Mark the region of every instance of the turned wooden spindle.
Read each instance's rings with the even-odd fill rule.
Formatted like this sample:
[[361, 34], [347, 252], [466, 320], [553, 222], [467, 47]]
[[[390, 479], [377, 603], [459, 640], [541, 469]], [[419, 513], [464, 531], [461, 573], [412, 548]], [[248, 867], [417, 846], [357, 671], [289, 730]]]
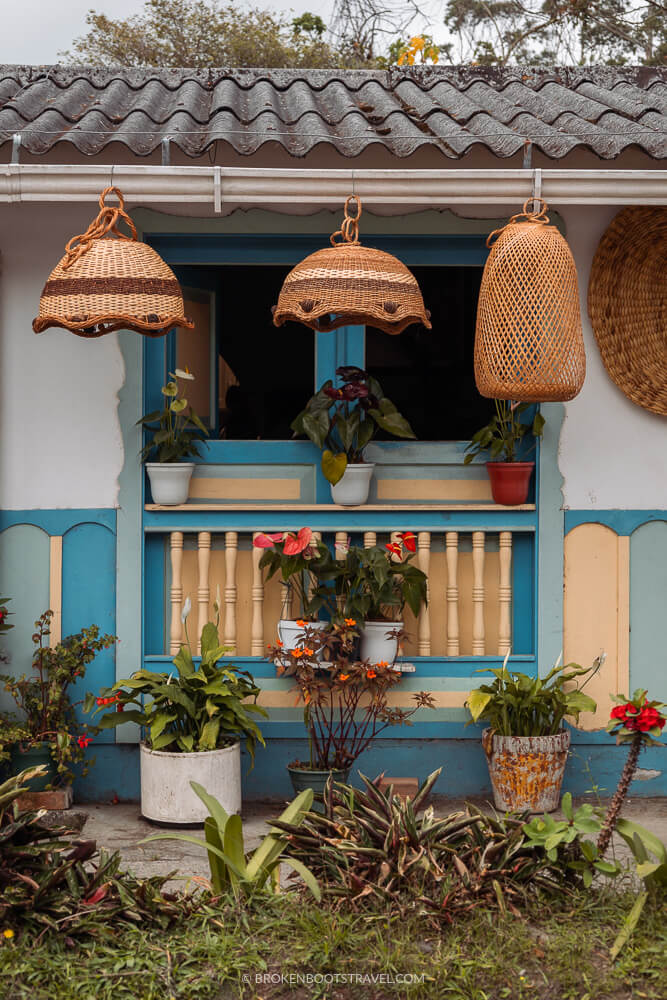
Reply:
[[498, 654], [504, 656], [511, 650], [511, 613], [512, 595], [511, 574], [512, 552], [512, 532], [503, 530], [499, 535], [499, 590], [498, 595], [499, 607]]
[[209, 575], [211, 544], [211, 532], [198, 532], [198, 590], [197, 594], [198, 608], [198, 625], [196, 651], [201, 654], [201, 637], [202, 631], [209, 619], [209, 606], [210, 594]]
[[224, 633], [223, 644], [228, 647], [228, 651], [225, 655], [236, 655], [237, 651], [236, 645], [237, 621], [237, 597], [236, 574], [238, 543], [238, 532], [228, 531], [225, 534], [225, 581], [224, 598], [225, 602]]
[[171, 578], [170, 596], [171, 608], [170, 641], [170, 654], [175, 655], [179, 650], [182, 643], [183, 629], [181, 619], [183, 600], [182, 573], [183, 551], [183, 533], [176, 531], [170, 533], [170, 546]]
[[485, 598], [484, 575], [485, 551], [485, 531], [473, 531], [472, 536], [472, 553], [473, 575], [472, 600], [473, 615], [472, 632], [472, 655], [485, 655]]
[[448, 531], [446, 535], [446, 553], [447, 575], [446, 601], [447, 607], [447, 656], [460, 656], [459, 611], [458, 562], [458, 552], [459, 536], [457, 531]]
[[[431, 656], [431, 634], [430, 607], [428, 603], [421, 608], [418, 623], [418, 655]], [[418, 532], [417, 538], [418, 548], [417, 561], [419, 568], [427, 575], [427, 601], [430, 601], [428, 578], [431, 552], [431, 533], [427, 531]]]

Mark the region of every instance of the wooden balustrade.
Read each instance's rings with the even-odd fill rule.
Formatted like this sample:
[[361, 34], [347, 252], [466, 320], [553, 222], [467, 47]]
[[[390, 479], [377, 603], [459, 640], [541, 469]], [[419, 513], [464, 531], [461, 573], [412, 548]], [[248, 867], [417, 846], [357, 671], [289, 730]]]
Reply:
[[[428, 576], [428, 601], [413, 628], [415, 636], [408, 639], [406, 655], [459, 657], [463, 655], [483, 656], [491, 652], [503, 657], [512, 647], [513, 574], [513, 536], [511, 531], [468, 530], [418, 531], [415, 563]], [[190, 594], [184, 592], [184, 557], [188, 560], [186, 578], [196, 612], [196, 650], [199, 654], [201, 629], [212, 616], [211, 587], [215, 586], [223, 641], [230, 656], [242, 653], [259, 657], [265, 655], [267, 637], [273, 636], [275, 623], [266, 616], [276, 617], [278, 580], [272, 582], [268, 600], [259, 564], [263, 550], [252, 547], [252, 540], [259, 531], [242, 536], [236, 531], [190, 533], [185, 544], [182, 530], [169, 533], [169, 551], [171, 572], [168, 650], [174, 656], [185, 638], [181, 611]], [[344, 559], [349, 543], [371, 547], [379, 543], [377, 531], [366, 531], [351, 537], [344, 530], [333, 534], [334, 557]], [[289, 597], [282, 602], [281, 616], [292, 616]], [[388, 537], [397, 541], [399, 532], [390, 532]], [[194, 628], [188, 635], [194, 646]], [[387, 534], [382, 534], [380, 544], [387, 540]], [[314, 537], [321, 540], [321, 532], [314, 532]], [[239, 619], [243, 630], [239, 638]], [[224, 599], [220, 607], [221, 587]], [[401, 557], [391, 554], [393, 561]]]

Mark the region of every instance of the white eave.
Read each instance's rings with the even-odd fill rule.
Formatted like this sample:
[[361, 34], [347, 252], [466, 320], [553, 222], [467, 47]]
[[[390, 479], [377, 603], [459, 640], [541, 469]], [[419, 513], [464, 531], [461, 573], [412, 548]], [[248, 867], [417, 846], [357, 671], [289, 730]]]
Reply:
[[130, 204], [205, 204], [222, 213], [235, 207], [304, 206], [337, 208], [351, 192], [359, 195], [366, 206], [446, 207], [457, 204], [518, 205], [539, 193], [551, 205], [648, 205], [667, 204], [667, 170], [468, 169], [455, 167], [441, 170], [395, 169], [344, 169], [324, 170], [308, 168], [271, 169], [247, 167], [68, 164], [42, 164], [0, 163], [0, 202], [88, 202], [97, 198], [103, 186], [118, 185]]

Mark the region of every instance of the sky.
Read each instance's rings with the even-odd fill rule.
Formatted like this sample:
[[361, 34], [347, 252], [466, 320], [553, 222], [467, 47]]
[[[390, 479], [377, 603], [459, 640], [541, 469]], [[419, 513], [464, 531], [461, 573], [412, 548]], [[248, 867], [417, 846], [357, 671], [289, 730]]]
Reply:
[[[58, 54], [69, 47], [74, 39], [86, 32], [85, 17], [90, 8], [114, 18], [124, 18], [140, 12], [143, 7], [143, 0], [0, 0], [0, 11], [2, 27], [0, 34], [0, 64], [53, 64], [59, 61]], [[332, 0], [255, 0], [253, 6], [264, 6], [283, 11], [294, 10], [296, 15], [308, 10], [321, 16], [326, 22], [332, 8]]]

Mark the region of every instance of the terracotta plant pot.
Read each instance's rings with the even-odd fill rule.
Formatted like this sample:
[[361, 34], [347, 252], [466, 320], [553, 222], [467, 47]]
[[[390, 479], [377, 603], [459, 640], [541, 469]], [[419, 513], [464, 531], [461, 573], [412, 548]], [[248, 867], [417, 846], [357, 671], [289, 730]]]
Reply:
[[487, 462], [486, 466], [488, 471], [493, 498], [496, 503], [507, 506], [513, 506], [523, 504], [527, 500], [531, 476], [535, 466], [535, 462]]
[[570, 743], [570, 730], [562, 730], [553, 735], [532, 737], [503, 736], [493, 733], [491, 729], [485, 729], [482, 735], [482, 744], [487, 760], [496, 809], [503, 811], [540, 813], [554, 811], [560, 804], [560, 794]]

